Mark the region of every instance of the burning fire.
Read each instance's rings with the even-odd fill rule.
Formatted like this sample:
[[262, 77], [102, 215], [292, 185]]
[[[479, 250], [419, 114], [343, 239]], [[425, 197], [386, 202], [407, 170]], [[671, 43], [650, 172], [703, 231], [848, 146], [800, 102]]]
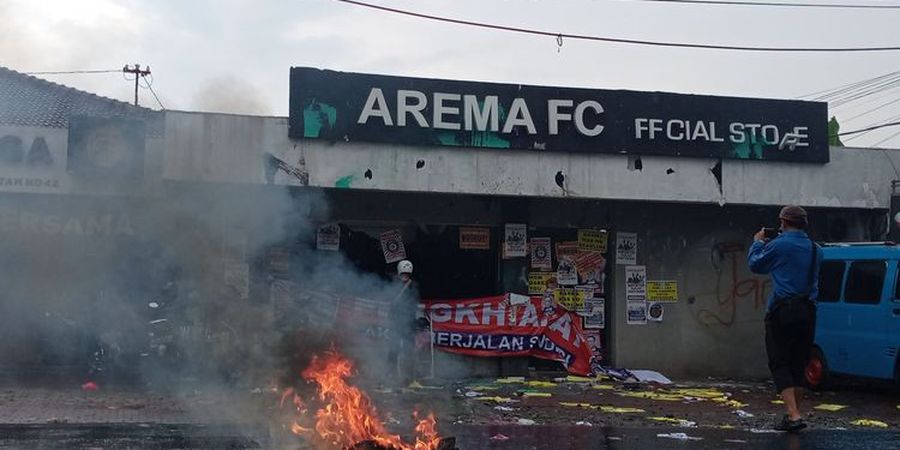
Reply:
[[308, 418], [309, 407], [292, 388], [285, 391], [281, 399], [282, 407], [288, 398], [292, 397], [299, 416], [291, 425], [292, 432], [298, 435], [319, 439], [324, 443], [340, 448], [349, 448], [367, 441], [374, 443], [381, 447], [399, 450], [437, 450], [440, 440], [436, 428], [436, 420], [431, 413], [427, 418], [419, 420], [415, 428], [416, 438], [414, 443], [404, 442], [399, 435], [390, 434], [385, 428], [368, 396], [356, 387], [348, 384], [346, 380], [352, 373], [353, 363], [333, 350], [321, 357], [315, 355], [309, 367], [302, 372], [302, 377], [318, 385], [318, 400], [322, 402], [322, 407], [315, 412], [315, 425], [311, 428], [300, 423], [304, 419]]

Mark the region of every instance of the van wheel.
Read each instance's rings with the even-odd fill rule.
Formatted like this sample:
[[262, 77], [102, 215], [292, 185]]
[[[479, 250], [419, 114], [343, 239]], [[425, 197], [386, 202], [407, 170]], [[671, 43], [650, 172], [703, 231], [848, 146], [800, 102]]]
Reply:
[[809, 361], [805, 370], [805, 375], [806, 381], [809, 387], [814, 390], [820, 390], [826, 388], [829, 376], [827, 363], [823, 353], [819, 347], [814, 347]]

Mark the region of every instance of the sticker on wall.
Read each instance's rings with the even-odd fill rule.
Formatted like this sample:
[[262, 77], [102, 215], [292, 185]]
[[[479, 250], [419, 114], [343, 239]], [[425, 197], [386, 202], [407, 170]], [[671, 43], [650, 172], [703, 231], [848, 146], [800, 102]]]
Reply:
[[490, 250], [490, 229], [481, 227], [459, 227], [459, 245], [460, 249], [471, 250]]
[[584, 251], [591, 251], [603, 253], [607, 252], [607, 246], [608, 236], [606, 230], [594, 230], [580, 229], [578, 232], [578, 249]]
[[538, 294], [542, 294], [546, 292], [548, 283], [551, 279], [555, 279], [556, 274], [552, 272], [543, 272], [531, 271], [528, 275], [529, 294], [535, 295]]
[[578, 278], [577, 269], [572, 258], [568, 256], [560, 258], [557, 265], [557, 281], [559, 285], [570, 286], [578, 285]]
[[333, 251], [338, 251], [340, 246], [340, 227], [336, 222], [331, 224], [326, 224], [318, 227], [316, 245], [318, 250]]
[[629, 300], [626, 302], [627, 322], [628, 325], [645, 325], [647, 322], [647, 302], [644, 300]]
[[674, 280], [647, 280], [647, 300], [657, 302], [678, 302], [678, 282]]
[[386, 263], [390, 264], [407, 258], [401, 232], [397, 229], [394, 229], [381, 233], [380, 240]]
[[582, 315], [590, 313], [590, 308], [587, 302], [588, 299], [592, 299], [595, 295], [595, 287], [588, 285], [579, 285], [574, 288], [578, 291], [581, 298], [585, 299], [584, 305], [583, 309], [575, 312]]
[[646, 271], [646, 266], [638, 265], [634, 266], [626, 266], [625, 271], [626, 293], [626, 298], [629, 300], [646, 300], [647, 294]]
[[648, 311], [647, 315], [649, 320], [655, 322], [662, 322], [664, 313], [664, 306], [660, 303], [653, 302], [649, 304], [647, 309]]
[[531, 267], [534, 269], [552, 271], [551, 238], [547, 237], [543, 237], [541, 238], [533, 238], [530, 240], [531, 260]]
[[637, 263], [637, 234], [635, 233], [618, 232], [616, 242], [616, 265], [633, 265]]
[[583, 315], [583, 323], [585, 329], [601, 329], [605, 328], [605, 300], [601, 298], [588, 298], [584, 300], [585, 304], [584, 309], [588, 313]]
[[506, 224], [505, 227], [504, 253], [506, 257], [512, 258], [517, 257], [525, 257], [527, 254], [527, 228], [525, 224]]

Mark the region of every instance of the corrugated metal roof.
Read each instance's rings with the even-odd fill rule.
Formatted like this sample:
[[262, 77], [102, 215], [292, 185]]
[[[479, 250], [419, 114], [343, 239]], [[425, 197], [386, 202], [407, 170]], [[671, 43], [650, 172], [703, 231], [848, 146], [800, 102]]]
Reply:
[[67, 128], [69, 117], [78, 115], [107, 117], [130, 116], [145, 116], [155, 115], [153, 110], [133, 105], [41, 79], [0, 66], [0, 123], [26, 126]]

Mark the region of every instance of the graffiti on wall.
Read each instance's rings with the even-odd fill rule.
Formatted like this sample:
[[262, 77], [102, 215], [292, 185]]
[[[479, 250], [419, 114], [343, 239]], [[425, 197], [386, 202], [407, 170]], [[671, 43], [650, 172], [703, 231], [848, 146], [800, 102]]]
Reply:
[[732, 326], [737, 320], [739, 303], [749, 303], [754, 311], [759, 311], [765, 307], [771, 288], [771, 278], [748, 274], [746, 259], [746, 247], [743, 243], [728, 242], [714, 244], [711, 249], [710, 262], [716, 274], [714, 296], [715, 302], [706, 302], [696, 310], [696, 319], [702, 324], [708, 326]]

